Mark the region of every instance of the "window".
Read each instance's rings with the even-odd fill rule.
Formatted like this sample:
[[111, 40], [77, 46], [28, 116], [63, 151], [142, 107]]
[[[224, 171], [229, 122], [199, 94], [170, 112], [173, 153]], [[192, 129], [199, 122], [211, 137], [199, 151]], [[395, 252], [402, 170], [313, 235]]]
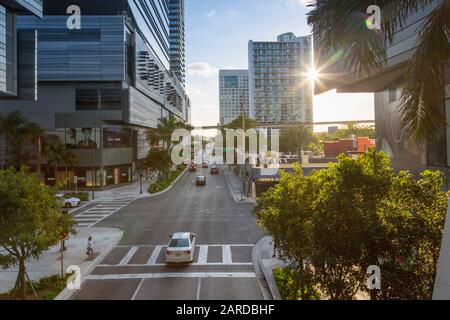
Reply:
[[65, 144], [67, 149], [95, 149], [99, 148], [100, 144], [100, 130], [96, 128], [64, 128], [62, 129], [58, 129], [58, 135], [63, 143]]
[[98, 110], [99, 98], [99, 94], [97, 89], [77, 89], [76, 92], [76, 110]]
[[104, 139], [103, 137], [104, 148], [128, 148], [132, 146], [131, 129], [127, 128], [117, 127], [107, 127], [103, 129]]
[[101, 108], [104, 110], [121, 110], [122, 108], [122, 91], [117, 89], [102, 89], [101, 92]]
[[234, 88], [238, 88], [238, 77], [236, 76], [225, 76], [224, 79], [225, 88], [229, 88], [230, 89]]
[[393, 102], [397, 101], [397, 88], [393, 87], [395, 88], [390, 88], [389, 91], [389, 103], [393, 103]]

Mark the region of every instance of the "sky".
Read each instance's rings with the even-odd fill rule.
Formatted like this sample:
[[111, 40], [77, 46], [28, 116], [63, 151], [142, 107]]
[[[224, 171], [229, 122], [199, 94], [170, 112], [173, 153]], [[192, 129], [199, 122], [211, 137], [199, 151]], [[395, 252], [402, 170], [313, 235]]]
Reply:
[[[219, 92], [218, 75], [219, 69], [248, 69], [248, 41], [275, 41], [278, 35], [287, 32], [292, 32], [299, 36], [309, 35], [311, 31], [306, 21], [306, 8], [304, 4], [305, 0], [185, 0], [186, 10], [186, 54], [187, 76], [187, 92], [191, 100], [192, 108], [192, 122], [194, 126], [214, 125], [219, 122]], [[370, 120], [374, 118], [374, 103], [373, 94], [337, 94], [334, 90], [314, 97], [314, 121]]]

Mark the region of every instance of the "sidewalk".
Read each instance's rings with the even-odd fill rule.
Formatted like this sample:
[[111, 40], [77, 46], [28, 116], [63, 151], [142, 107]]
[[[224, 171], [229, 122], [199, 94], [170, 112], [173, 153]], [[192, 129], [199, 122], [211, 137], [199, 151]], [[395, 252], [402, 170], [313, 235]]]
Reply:
[[[124, 234], [120, 229], [106, 228], [98, 228], [86, 229], [80, 228], [76, 236], [71, 235], [69, 240], [66, 243], [67, 250], [64, 254], [64, 272], [69, 266], [74, 265], [80, 267], [82, 277], [90, 272], [95, 265], [99, 263], [113, 248], [120, 240]], [[57, 245], [42, 255], [39, 261], [29, 261], [26, 265], [27, 271], [32, 281], [41, 279], [39, 278], [55, 275], [61, 273], [60, 250], [60, 245]], [[5, 293], [14, 287], [17, 275], [18, 267], [5, 270], [0, 270], [0, 293]], [[87, 261], [86, 251], [87, 245], [87, 240], [89, 236], [93, 237], [95, 257], [94, 261]]]
[[273, 257], [273, 237], [267, 236], [258, 241], [253, 250], [252, 255], [256, 273], [263, 275], [265, 279], [269, 289], [271, 296], [272, 300], [282, 300], [277, 286], [273, 274], [273, 270], [278, 267], [283, 267], [283, 262]]
[[223, 165], [221, 167], [227, 182], [229, 190], [231, 194], [236, 202], [253, 203], [257, 202], [252, 198], [250, 197], [246, 197], [246, 195], [242, 192], [243, 188], [243, 184], [239, 177], [236, 176], [229, 167], [228, 165]]

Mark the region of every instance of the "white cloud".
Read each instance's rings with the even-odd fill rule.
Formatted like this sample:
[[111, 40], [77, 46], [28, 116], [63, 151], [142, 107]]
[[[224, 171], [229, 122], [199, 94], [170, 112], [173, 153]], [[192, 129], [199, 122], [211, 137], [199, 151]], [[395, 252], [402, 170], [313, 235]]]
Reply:
[[230, 10], [229, 9], [228, 14], [230, 17], [234, 17], [238, 15], [238, 12], [235, 10]]
[[217, 10], [211, 10], [207, 12], [206, 15], [208, 18], [213, 18], [215, 17], [217, 12], [215, 11]]
[[197, 62], [195, 63], [189, 64], [187, 67], [187, 73], [190, 75], [195, 76], [195, 75], [204, 77], [208, 77], [217, 76], [219, 69], [214, 67], [205, 62]]

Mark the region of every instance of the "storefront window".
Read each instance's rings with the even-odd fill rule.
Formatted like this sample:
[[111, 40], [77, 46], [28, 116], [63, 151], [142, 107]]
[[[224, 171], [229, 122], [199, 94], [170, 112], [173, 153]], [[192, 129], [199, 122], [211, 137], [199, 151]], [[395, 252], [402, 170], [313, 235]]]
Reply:
[[107, 127], [103, 129], [104, 138], [103, 142], [104, 144], [104, 148], [128, 148], [132, 147], [132, 132], [130, 128], [114, 127]]
[[61, 141], [65, 144], [67, 149], [98, 149], [100, 146], [100, 129], [94, 128], [67, 128], [63, 129], [58, 129], [58, 135]]

